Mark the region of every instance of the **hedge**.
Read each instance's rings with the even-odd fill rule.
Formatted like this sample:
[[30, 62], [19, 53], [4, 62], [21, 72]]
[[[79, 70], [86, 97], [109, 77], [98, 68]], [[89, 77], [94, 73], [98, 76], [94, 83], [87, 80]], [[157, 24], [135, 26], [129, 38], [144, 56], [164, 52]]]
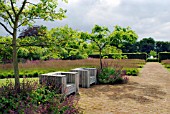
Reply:
[[[146, 60], [147, 58], [147, 54], [145, 53], [123, 53], [121, 54], [122, 56], [126, 55], [128, 58], [129, 59], [142, 59]], [[113, 53], [115, 54], [110, 54], [102, 55], [102, 57], [108, 56], [106, 57], [111, 58], [113, 57], [111, 56], [118, 54], [116, 55], [121, 55], [119, 54], [121, 53]], [[98, 58], [101, 56], [98, 54], [91, 54], [93, 55], [89, 55], [89, 57], [94, 58]]]
[[155, 58], [151, 59], [153, 58], [149, 58], [148, 57], [147, 62], [158, 62], [158, 60], [159, 59]]
[[159, 62], [161, 62], [163, 60], [170, 59], [170, 52], [160, 52], [159, 55]]
[[[32, 77], [37, 77], [41, 74], [46, 73], [51, 71], [45, 71], [41, 70], [43, 71], [39, 70], [41, 71], [37, 70], [39, 71], [35, 70], [31, 70], [33, 71], [20, 71], [19, 76], [20, 78], [27, 77], [31, 78]], [[0, 79], [7, 78], [14, 78], [14, 74], [11, 70], [10, 72], [0, 72]]]

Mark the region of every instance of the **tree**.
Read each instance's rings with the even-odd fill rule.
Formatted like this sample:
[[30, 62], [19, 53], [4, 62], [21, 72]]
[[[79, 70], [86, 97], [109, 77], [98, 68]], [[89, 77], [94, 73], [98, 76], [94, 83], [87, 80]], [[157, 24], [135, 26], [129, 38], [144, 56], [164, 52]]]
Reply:
[[[0, 22], [0, 25], [12, 36], [12, 40], [13, 58], [13, 63], [15, 79], [15, 89], [19, 91], [20, 91], [19, 72], [18, 64], [17, 51], [18, 50], [17, 37], [18, 28], [21, 26], [24, 26], [33, 24], [35, 21], [35, 19], [42, 19], [46, 21], [53, 21], [56, 19], [62, 19], [66, 16], [64, 15], [66, 11], [61, 8], [57, 12], [56, 9], [58, 5], [58, 0], [41, 0], [35, 3], [28, 2], [30, 1], [28, 0], [23, 0], [22, 2], [18, 0], [0, 0], [0, 19], [4, 21], [4, 22]], [[5, 23], [8, 25], [8, 27], [4, 24]], [[68, 1], [64, 0], [62, 0], [66, 2]]]
[[170, 50], [170, 42], [158, 41], [156, 43], [156, 48], [155, 46], [157, 53], [160, 52], [169, 52]]
[[35, 25], [31, 27], [27, 27], [29, 28], [23, 30], [20, 34], [18, 38], [22, 38], [32, 36], [36, 37], [43, 36], [46, 34], [47, 28], [48, 27]]
[[142, 38], [144, 39], [140, 40], [139, 44], [140, 52], [147, 52], [145, 53], [149, 54], [151, 50], [155, 50], [155, 40], [152, 38]]
[[103, 27], [98, 25], [95, 25], [92, 29], [92, 30], [91, 34], [83, 33], [82, 32], [81, 37], [87, 40], [89, 40], [94, 43], [95, 43], [98, 48], [99, 53], [100, 57], [100, 68], [102, 71], [102, 58], [101, 54], [102, 56], [102, 51], [106, 46], [107, 45], [110, 43], [109, 38], [110, 31], [109, 30], [107, 27]]
[[156, 57], [157, 53], [155, 52], [157, 51], [151, 50], [149, 54], [150, 56], [155, 57]]
[[62, 27], [58, 27], [51, 29], [48, 33], [48, 37], [50, 37], [54, 40], [51, 42], [55, 42], [55, 44], [53, 48], [53, 49], [57, 50], [54, 52], [59, 54], [57, 55], [60, 55], [60, 58], [65, 59], [77, 59], [84, 58], [83, 55], [86, 55], [87, 56], [86, 52], [87, 44], [87, 43], [83, 41], [85, 40], [80, 39], [80, 33], [76, 30], [74, 30], [66, 25], [67, 26]]
[[114, 31], [110, 34], [110, 45], [113, 46], [117, 46], [115, 47], [120, 48], [124, 46], [126, 46], [124, 45], [128, 43], [131, 44], [135, 43], [138, 37], [139, 36], [135, 33], [136, 32], [130, 29], [132, 28], [128, 27], [124, 28], [120, 26], [119, 27], [118, 25], [114, 27]]
[[4, 63], [8, 63], [13, 62], [11, 61], [12, 57], [11, 52], [12, 54], [12, 49], [11, 45], [12, 39], [11, 37], [0, 37], [0, 59], [2, 62], [2, 63], [6, 64]]

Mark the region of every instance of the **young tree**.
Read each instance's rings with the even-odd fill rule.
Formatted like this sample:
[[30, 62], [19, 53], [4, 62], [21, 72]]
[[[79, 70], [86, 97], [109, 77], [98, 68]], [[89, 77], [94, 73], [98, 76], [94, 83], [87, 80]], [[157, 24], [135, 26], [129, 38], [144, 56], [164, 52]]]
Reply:
[[89, 40], [93, 43], [96, 44], [96, 45], [98, 48], [100, 59], [100, 68], [102, 71], [102, 51], [106, 46], [107, 45], [110, 43], [109, 36], [110, 31], [109, 30], [107, 27], [103, 27], [98, 25], [96, 25], [92, 28], [92, 32], [91, 34], [83, 33], [81, 34], [81, 38], [84, 39]]
[[[17, 42], [17, 35], [18, 29], [19, 27], [33, 24], [35, 21], [35, 19], [42, 19], [46, 21], [52, 21], [56, 19], [58, 19], [60, 20], [64, 18], [66, 16], [64, 15], [66, 11], [61, 8], [60, 7], [59, 11], [56, 11], [56, 9], [58, 5], [58, 0], [40, 0], [35, 2], [30, 2], [30, 0], [22, 0], [24, 1], [16, 0], [0, 0], [0, 19], [4, 21], [5, 22], [0, 22], [0, 25], [12, 36], [12, 40], [13, 56], [13, 63], [15, 79], [15, 89], [20, 90], [19, 73], [18, 63], [17, 54], [18, 47]], [[61, 0], [66, 2], [68, 2], [65, 0]], [[4, 24], [6, 23], [8, 26], [8, 27]]]

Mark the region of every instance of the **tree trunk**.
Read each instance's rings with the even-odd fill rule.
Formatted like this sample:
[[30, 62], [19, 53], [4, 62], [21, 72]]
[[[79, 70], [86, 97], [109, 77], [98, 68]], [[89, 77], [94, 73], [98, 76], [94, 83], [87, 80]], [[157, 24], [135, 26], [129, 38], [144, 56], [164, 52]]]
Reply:
[[19, 74], [18, 62], [17, 53], [17, 45], [16, 41], [17, 35], [17, 24], [14, 25], [13, 34], [12, 46], [13, 48], [13, 66], [14, 70], [15, 82], [15, 88], [19, 93], [20, 89]]
[[102, 65], [102, 59], [101, 52], [102, 54], [102, 49], [99, 50], [100, 52], [99, 56], [100, 54], [100, 68], [102, 71], [103, 66]]

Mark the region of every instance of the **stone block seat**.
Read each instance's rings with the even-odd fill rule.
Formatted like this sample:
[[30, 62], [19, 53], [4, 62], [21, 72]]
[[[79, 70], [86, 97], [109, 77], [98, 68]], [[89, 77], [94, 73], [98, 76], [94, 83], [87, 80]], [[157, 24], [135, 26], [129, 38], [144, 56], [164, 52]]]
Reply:
[[39, 80], [40, 84], [44, 83], [45, 84], [48, 86], [52, 86], [58, 88], [59, 88], [59, 93], [66, 93], [64, 94], [68, 95], [72, 93], [78, 93], [79, 89], [79, 76], [77, 72], [49, 72], [51, 73], [42, 74], [39, 76]]
[[80, 86], [85, 88], [89, 88], [91, 84], [95, 83], [96, 84], [97, 79], [96, 81], [97, 69], [95, 68], [74, 68], [76, 69], [72, 69], [71, 72], [78, 72], [79, 74], [79, 84]]

